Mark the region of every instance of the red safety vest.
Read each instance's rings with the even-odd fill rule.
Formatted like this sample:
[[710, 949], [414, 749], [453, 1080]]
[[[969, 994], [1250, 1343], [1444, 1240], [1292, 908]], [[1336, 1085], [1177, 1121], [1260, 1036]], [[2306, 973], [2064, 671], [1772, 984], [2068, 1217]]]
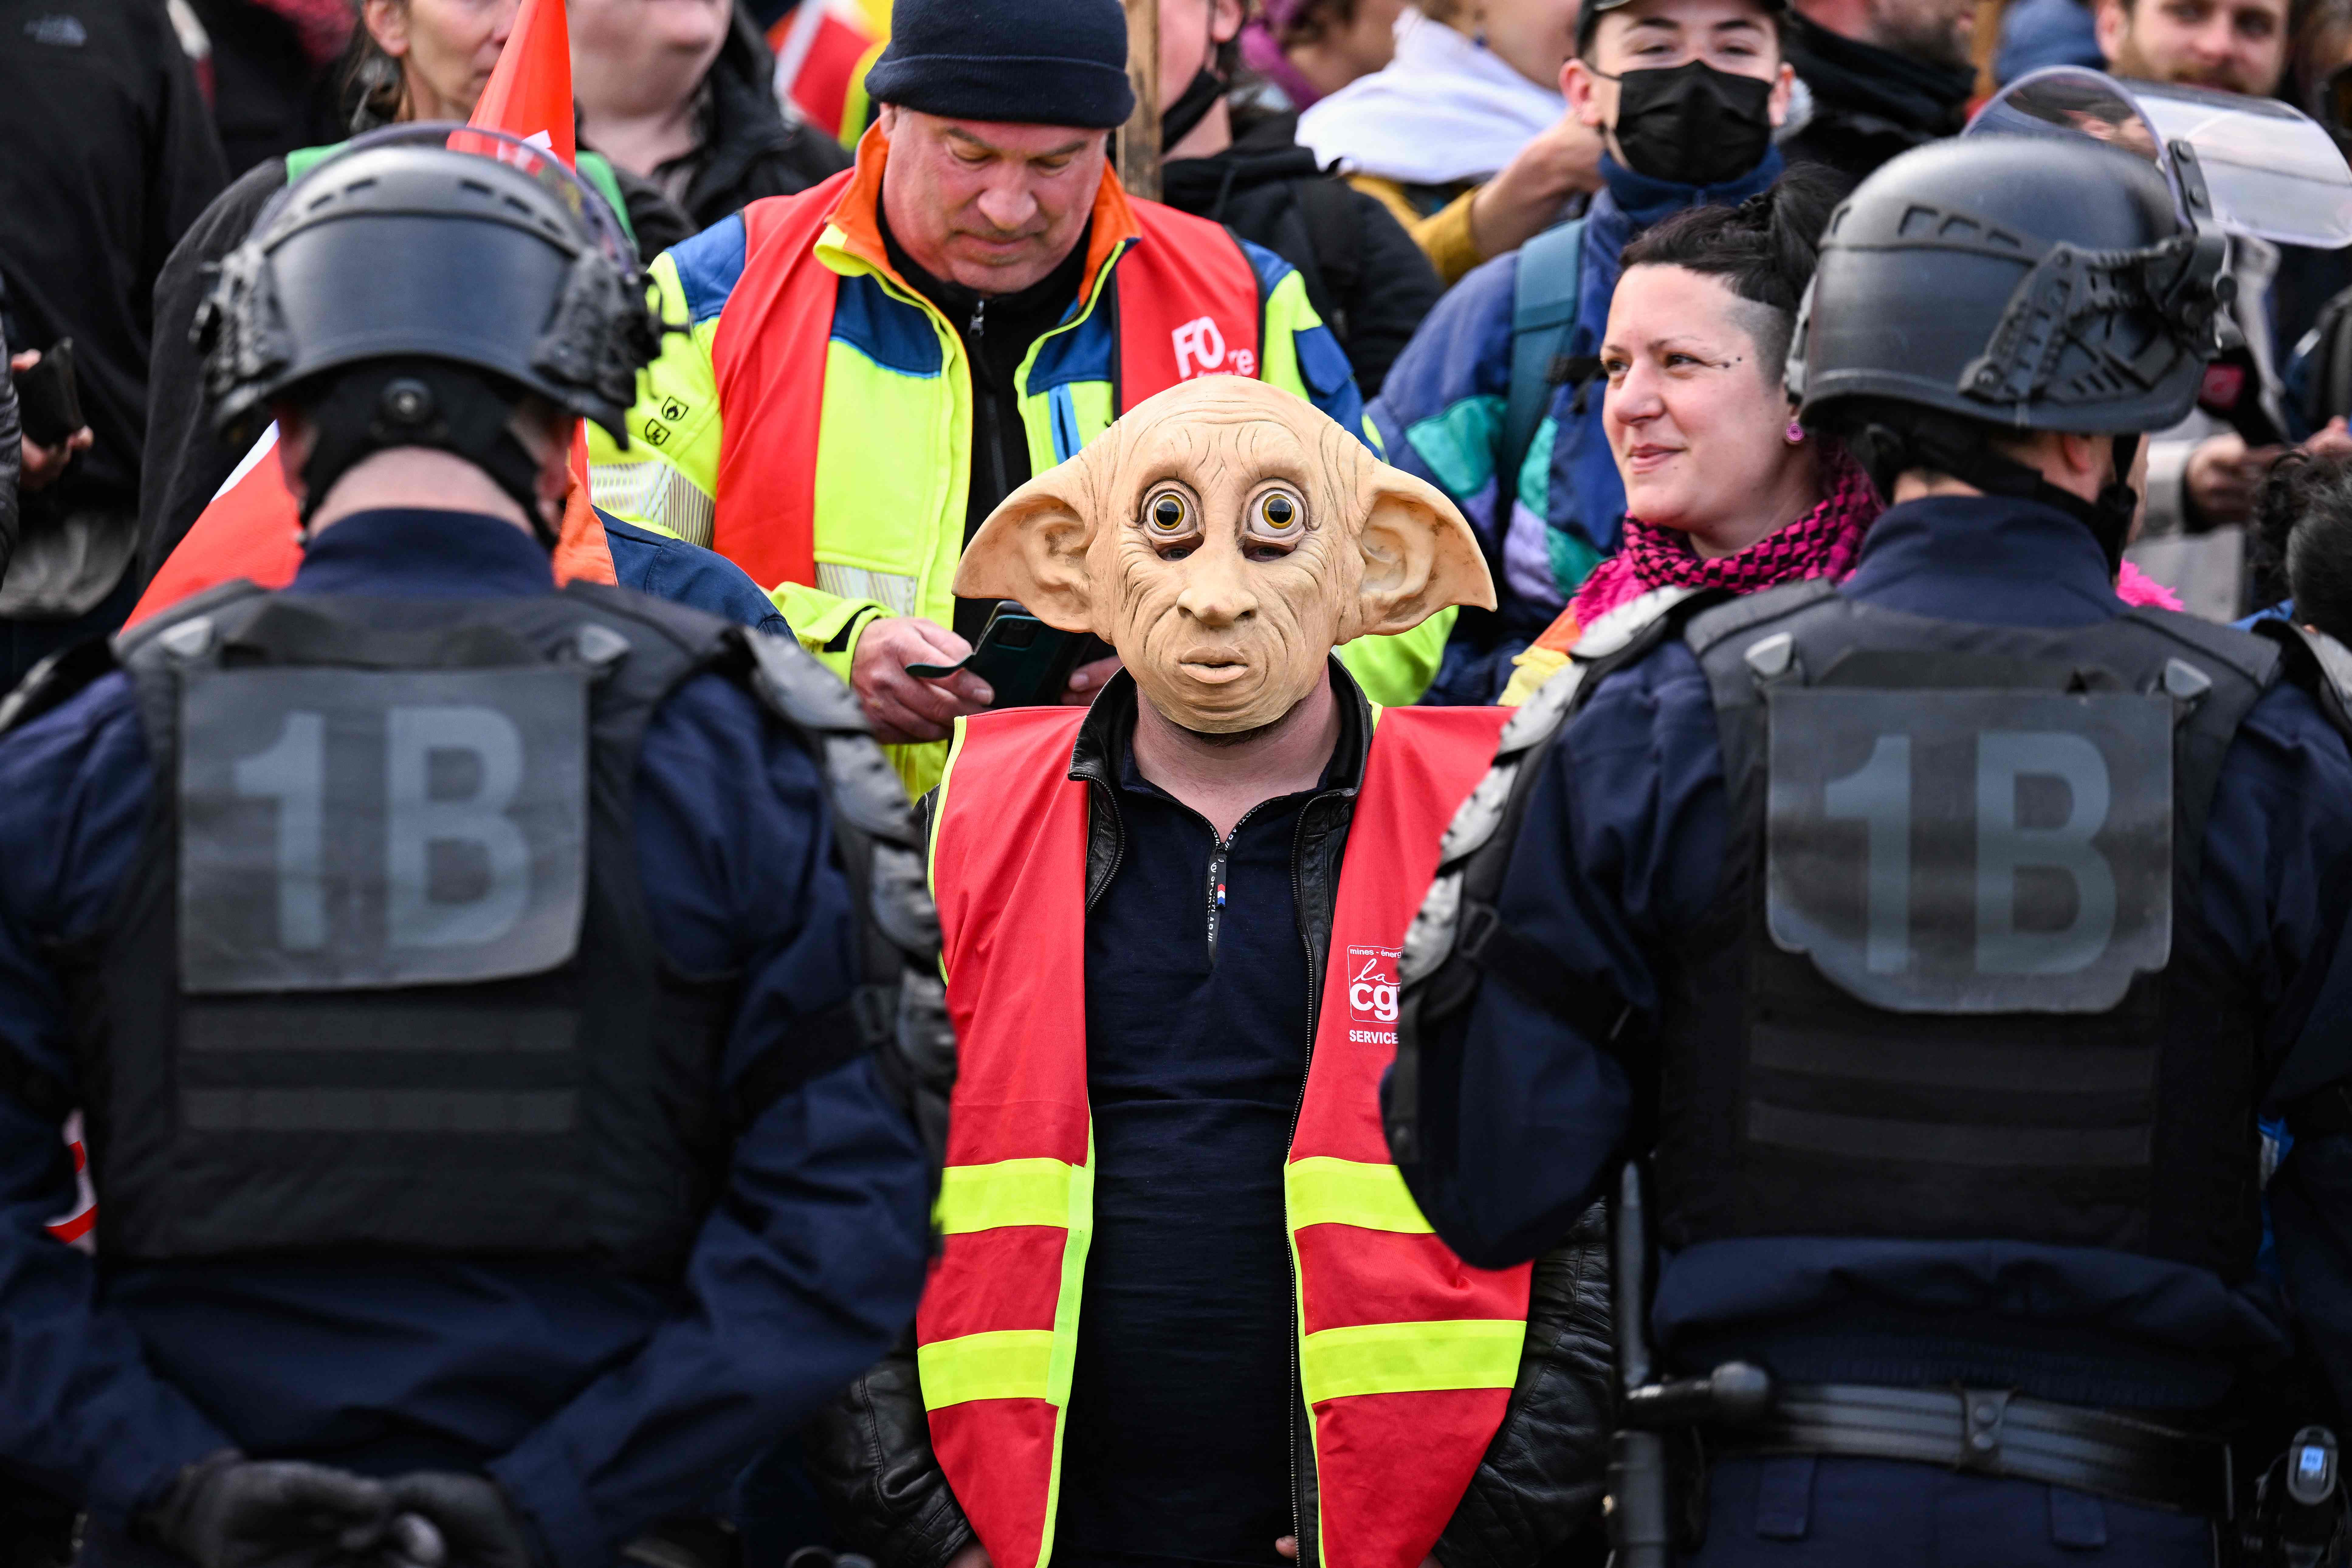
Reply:
[[[960, 1503], [997, 1568], [1038, 1568], [1049, 1559], [1093, 1184], [1083, 995], [1086, 858], [1091, 786], [1067, 777], [1082, 710], [1036, 709], [989, 712], [961, 721], [937, 805], [931, 859], [960, 1059], [939, 1217], [945, 1237], [917, 1318], [919, 1363], [934, 1448]], [[1522, 1350], [1530, 1271], [1472, 1268], [1433, 1237], [1391, 1160], [1380, 1122], [1378, 1080], [1394, 1056], [1398, 947], [1435, 866], [1444, 826], [1491, 763], [1506, 710], [1403, 709], [1379, 714], [1340, 876], [1314, 1047], [1284, 1186], [1298, 1293], [1299, 1364], [1313, 1422], [1322, 1562], [1328, 1568], [1416, 1568], [1444, 1530], [1502, 1419]]]
[[[830, 229], [835, 245], [879, 272], [911, 307], [937, 314], [891, 268], [875, 217], [888, 143], [877, 127], [859, 144], [856, 166], [803, 193], [756, 201], [743, 210], [746, 259], [721, 313], [710, 353], [724, 421], [711, 545], [764, 584], [814, 584], [815, 480], [827, 359], [840, 276], [816, 252]], [[1115, 413], [1198, 374], [1259, 367], [1262, 305], [1257, 275], [1237, 240], [1221, 225], [1128, 196], [1107, 168], [1097, 196], [1083, 293], [1090, 310], [1115, 310], [1118, 331], [1114, 380]], [[1096, 287], [1107, 268], [1113, 269], [1102, 300]]]

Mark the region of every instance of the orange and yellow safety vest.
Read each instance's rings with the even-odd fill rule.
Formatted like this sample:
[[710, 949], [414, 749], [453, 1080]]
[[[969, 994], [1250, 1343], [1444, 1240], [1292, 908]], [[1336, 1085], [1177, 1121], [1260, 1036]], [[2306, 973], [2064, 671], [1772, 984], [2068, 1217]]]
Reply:
[[[939, 1217], [945, 1237], [917, 1318], [919, 1370], [936, 1455], [996, 1568], [1042, 1568], [1051, 1556], [1063, 1430], [1091, 1224], [1094, 1172], [1082, 988], [1090, 785], [1068, 777], [1080, 709], [992, 711], [961, 721], [933, 817], [932, 871], [960, 1059]], [[1377, 1085], [1395, 1050], [1397, 952], [1454, 809], [1488, 769], [1506, 711], [1403, 708], [1379, 716], [1349, 828], [1301, 1110], [1285, 1172], [1303, 1394], [1313, 1415], [1320, 1554], [1326, 1568], [1417, 1568], [1451, 1517], [1502, 1419], [1521, 1357], [1529, 1270], [1472, 1268], [1434, 1237], [1390, 1157], [1381, 1125]]]

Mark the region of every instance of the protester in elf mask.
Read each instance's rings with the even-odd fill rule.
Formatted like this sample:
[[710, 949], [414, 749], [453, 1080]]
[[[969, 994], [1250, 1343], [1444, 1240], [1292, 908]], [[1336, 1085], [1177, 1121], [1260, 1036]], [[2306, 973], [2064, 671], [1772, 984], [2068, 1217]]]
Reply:
[[[1600, 344], [1627, 243], [1654, 224], [1690, 207], [1739, 203], [1769, 188], [1783, 168], [1771, 134], [1786, 116], [1795, 78], [1780, 53], [1780, 0], [1588, 0], [1579, 20], [1579, 51], [1560, 78], [1574, 116], [1604, 136], [1603, 187], [1585, 216], [1473, 273], [1441, 302], [1392, 368], [1371, 413], [1392, 462], [1435, 483], [1461, 506], [1499, 569], [1501, 608], [1491, 617], [1465, 614], [1433, 692], [1440, 701], [1490, 701], [1508, 676], [1507, 660], [1554, 618], [1596, 561], [1615, 548], [1625, 494], [1602, 425]], [[1533, 293], [1566, 305], [1567, 324], [1538, 350], [1519, 339], [1522, 417], [1513, 417], [1515, 302]]]
[[1376, 1087], [1394, 1048], [1391, 963], [1453, 807], [1477, 776], [1505, 716], [1494, 710], [1373, 709], [1332, 649], [1360, 635], [1402, 631], [1448, 603], [1492, 603], [1475, 538], [1442, 495], [1386, 466], [1312, 405], [1257, 381], [1212, 376], [1157, 395], [997, 507], [962, 557], [959, 592], [1017, 599], [1051, 625], [1109, 640], [1125, 667], [1087, 710], [1033, 707], [961, 719], [928, 839], [961, 1052], [939, 1222], [945, 1237], [913, 1335], [814, 1425], [814, 1465], [848, 1543], [889, 1568], [1029, 1564], [1404, 1568], [1436, 1562], [1535, 1568], [1595, 1517], [1606, 1397], [1597, 1238], [1584, 1235], [1523, 1273], [1472, 1270], [1429, 1237], [1377, 1135]]

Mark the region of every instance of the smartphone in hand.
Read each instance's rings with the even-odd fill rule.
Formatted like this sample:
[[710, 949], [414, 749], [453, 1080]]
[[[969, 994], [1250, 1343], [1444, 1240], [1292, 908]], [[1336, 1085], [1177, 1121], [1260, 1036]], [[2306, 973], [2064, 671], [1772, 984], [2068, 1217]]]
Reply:
[[992, 708], [1051, 705], [1058, 700], [1089, 639], [1088, 634], [1062, 631], [1046, 625], [1013, 600], [1001, 601], [984, 628], [971, 656], [954, 665], [908, 664], [908, 672], [926, 679], [941, 679], [965, 670], [985, 679], [994, 694]]
[[23, 436], [40, 447], [59, 446], [87, 424], [79, 399], [71, 338], [64, 338], [43, 352], [35, 366], [13, 377], [18, 401]]

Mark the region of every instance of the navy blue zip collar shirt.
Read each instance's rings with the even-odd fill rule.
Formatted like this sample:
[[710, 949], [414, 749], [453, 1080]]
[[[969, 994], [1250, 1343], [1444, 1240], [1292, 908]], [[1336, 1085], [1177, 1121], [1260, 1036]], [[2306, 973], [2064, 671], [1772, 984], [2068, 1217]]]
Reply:
[[1336, 756], [1318, 788], [1260, 803], [1221, 842], [1204, 818], [1144, 778], [1133, 757], [1130, 723], [1120, 727], [1116, 793], [1094, 805], [1119, 814], [1122, 850], [1116, 873], [1087, 914], [1087, 1071], [1096, 1143], [1095, 1206], [1066, 1435], [1055, 1557], [1068, 1568], [1155, 1568], [1223, 1563], [1280, 1568], [1274, 1541], [1295, 1531], [1291, 1496], [1294, 1306], [1283, 1173], [1309, 1054], [1312, 956], [1296, 868], [1304, 808], [1329, 782]]
[[[705, 1509], [755, 1451], [792, 1428], [888, 1347], [912, 1314], [928, 1248], [928, 1179], [916, 1135], [863, 1059], [819, 1077], [770, 1106], [737, 1140], [726, 1197], [708, 1217], [680, 1279], [658, 1284], [573, 1264], [383, 1255], [114, 1264], [54, 1242], [43, 1224], [73, 1209], [74, 1178], [57, 1129], [5, 1094], [0, 1100], [0, 1463], [80, 1503], [118, 1530], [189, 1461], [231, 1444], [257, 1456], [311, 1458], [375, 1474], [427, 1467], [487, 1470], [516, 1500], [554, 1568], [609, 1568], [625, 1542], [662, 1518]], [[665, 954], [683, 972], [740, 976], [722, 1071], [731, 1080], [768, 1047], [845, 995], [855, 963], [848, 884], [834, 862], [816, 766], [740, 687], [710, 674], [681, 687], [652, 719], [638, 763], [634, 828], [647, 913]], [[153, 777], [127, 679], [111, 674], [0, 741], [0, 1043], [70, 1085], [79, 1077], [63, 988], [44, 955], [51, 942], [101, 930], [142, 841]], [[548, 553], [522, 529], [493, 518], [423, 510], [353, 514], [319, 533], [289, 593], [445, 599], [553, 592]]]
[[[2281, 1301], [2263, 1279], [2229, 1282], [2201, 1269], [2122, 1252], [1992, 1241], [1951, 1242], [1780, 1237], [1708, 1241], [1661, 1260], [1652, 1324], [1669, 1365], [1694, 1371], [1744, 1354], [1796, 1381], [1995, 1385], [2084, 1405], [2196, 1407], [2220, 1401], [2242, 1370], [2280, 1357], [2288, 1346]], [[1602, 682], [1546, 753], [1497, 905], [1505, 921], [1556, 955], [1567, 973], [1656, 1019], [1659, 981], [1649, 958], [1698, 926], [1715, 900], [1730, 831], [1715, 710], [1698, 662], [1678, 638]], [[1532, 1258], [1562, 1237], [1612, 1175], [1628, 1138], [1644, 1054], [1619, 1057], [1497, 985], [1481, 986], [1465, 1033], [1424, 1041], [1428, 1160], [1404, 1173], [1439, 1234], [1474, 1264], [1499, 1266]], [[2341, 936], [2352, 876], [2352, 755], [2302, 689], [2281, 684], [2259, 702], [2228, 752], [2206, 834], [2200, 896], [2206, 924], [2244, 967], [2270, 1019], [2262, 1068], [2274, 1068], [2310, 1016]], [[2123, 612], [2097, 543], [2075, 519], [2036, 503], [1991, 498], [1936, 498], [1891, 508], [1874, 526], [1843, 594], [1889, 609], [1982, 624], [2077, 626]], [[2332, 1223], [2352, 1235], [2352, 1203]]]

